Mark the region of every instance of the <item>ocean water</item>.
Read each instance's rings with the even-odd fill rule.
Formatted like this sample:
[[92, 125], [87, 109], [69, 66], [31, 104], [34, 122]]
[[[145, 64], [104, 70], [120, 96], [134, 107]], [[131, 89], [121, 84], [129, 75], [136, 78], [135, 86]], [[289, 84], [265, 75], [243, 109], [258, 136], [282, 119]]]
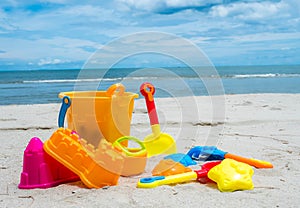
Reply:
[[124, 84], [127, 91], [139, 93], [139, 87], [143, 82], [148, 81], [152, 83], [156, 86], [156, 97], [203, 95], [228, 94], [267, 93], [300, 93], [300, 65], [295, 65], [291, 66], [236, 66], [216, 67], [217, 73], [211, 71], [211, 69], [203, 68], [192, 69], [187, 67], [183, 68], [143, 69], [124, 69], [120, 68], [107, 71], [103, 69], [86, 69], [82, 71], [78, 69], [17, 71], [0, 71], [0, 105], [22, 104], [58, 103], [62, 101], [57, 97], [60, 92], [86, 90], [105, 90], [112, 84], [120, 82]]

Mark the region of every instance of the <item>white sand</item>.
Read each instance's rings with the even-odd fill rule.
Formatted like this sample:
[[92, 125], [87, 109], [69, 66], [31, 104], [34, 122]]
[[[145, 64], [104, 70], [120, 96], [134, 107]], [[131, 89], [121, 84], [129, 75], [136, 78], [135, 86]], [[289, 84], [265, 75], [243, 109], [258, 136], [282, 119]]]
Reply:
[[[218, 190], [215, 185], [205, 185], [193, 182], [171, 186], [166, 185], [151, 189], [139, 189], [135, 187], [139, 177], [120, 177], [119, 185], [102, 189], [88, 189], [80, 182], [65, 184], [50, 189], [19, 190], [18, 186], [22, 169], [23, 152], [30, 138], [36, 136], [45, 141], [57, 127], [57, 117], [60, 106], [59, 104], [36, 105], [20, 105], [0, 106], [0, 137], [2, 145], [0, 155], [0, 207], [299, 207], [300, 201], [299, 193], [300, 189], [300, 129], [300, 94], [258, 94], [254, 95], [226, 95], [226, 103], [225, 120], [222, 119], [222, 113], [217, 115], [215, 120], [211, 119], [212, 114], [211, 103], [210, 97], [197, 97], [196, 102], [199, 106], [199, 118], [193, 107], [194, 98], [156, 99], [156, 103], [163, 132], [169, 133], [176, 139], [179, 152], [187, 152], [192, 145], [216, 145], [223, 150], [240, 155], [270, 161], [274, 164], [274, 169], [255, 169], [253, 178], [254, 190], [223, 193]], [[149, 122], [146, 112], [144, 100], [136, 100], [135, 111], [133, 115], [132, 135], [142, 138], [150, 133]], [[148, 159], [146, 171], [142, 176], [150, 176], [152, 168], [159, 161], [160, 157]]]

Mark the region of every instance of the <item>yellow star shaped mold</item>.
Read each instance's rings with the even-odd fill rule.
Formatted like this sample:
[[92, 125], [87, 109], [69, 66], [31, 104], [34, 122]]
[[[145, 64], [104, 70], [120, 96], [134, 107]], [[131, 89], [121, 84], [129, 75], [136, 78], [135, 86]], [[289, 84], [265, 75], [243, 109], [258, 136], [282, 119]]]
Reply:
[[251, 166], [247, 164], [235, 161], [236, 160], [230, 159], [224, 159], [220, 164], [212, 168], [208, 173], [208, 177], [212, 180], [216, 182], [218, 186], [218, 189], [223, 192], [230, 192], [238, 190], [250, 190], [254, 188], [254, 186], [252, 180], [252, 176], [254, 172]]

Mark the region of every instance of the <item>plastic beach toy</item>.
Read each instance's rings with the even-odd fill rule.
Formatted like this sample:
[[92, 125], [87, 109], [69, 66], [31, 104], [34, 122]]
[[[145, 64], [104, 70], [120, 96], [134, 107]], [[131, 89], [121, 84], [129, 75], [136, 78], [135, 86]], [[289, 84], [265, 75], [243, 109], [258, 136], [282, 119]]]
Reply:
[[80, 180], [78, 176], [51, 157], [43, 150], [43, 143], [39, 138], [35, 137], [30, 140], [24, 152], [23, 161], [23, 170], [20, 177], [20, 184], [17, 186], [21, 189], [46, 188], [54, 187], [61, 184]]
[[65, 116], [69, 107], [71, 106], [71, 100], [68, 96], [64, 96], [62, 99], [62, 104], [59, 112], [58, 123], [58, 127], [64, 127]]
[[63, 103], [59, 118], [59, 127], [63, 127], [64, 115], [66, 112], [68, 128], [75, 131], [83, 138], [91, 144], [97, 146], [101, 139], [104, 138], [111, 143], [120, 137], [130, 135], [130, 126], [134, 104], [134, 98], [138, 98], [138, 94], [129, 92], [125, 92], [125, 87], [119, 83], [111, 86], [105, 91], [84, 91], [62, 92], [58, 96], [63, 99]]
[[180, 173], [178, 174], [166, 176], [157, 176], [144, 178], [140, 179], [137, 185], [138, 188], [154, 188], [158, 186], [165, 185], [188, 182], [196, 179], [202, 183], [204, 184], [203, 179], [206, 179], [205, 183], [209, 181], [207, 179], [207, 175], [210, 169], [219, 164], [220, 164], [220, 161], [215, 161], [211, 162], [208, 162], [204, 164], [200, 170], [193, 171]]
[[232, 159], [225, 159], [218, 165], [212, 168], [208, 173], [208, 177], [212, 180], [216, 182], [218, 186], [218, 189], [223, 192], [230, 192], [238, 190], [250, 190], [254, 188], [252, 181], [252, 176], [254, 172], [252, 168], [252, 167], [247, 164], [240, 162], [238, 162]]
[[179, 162], [185, 166], [196, 165], [197, 163], [193, 160], [192, 160], [190, 156], [182, 153], [175, 153], [164, 157], [164, 159], [171, 159], [176, 162]]
[[162, 160], [156, 165], [152, 171], [152, 175], [155, 176], [164, 176], [175, 175], [181, 173], [190, 172], [193, 170], [190, 168], [186, 167], [180, 163], [178, 162], [176, 162], [170, 159], [165, 159], [163, 160]]
[[234, 160], [248, 164], [257, 168], [273, 168], [273, 165], [269, 162], [255, 159], [251, 158], [246, 158], [225, 152], [221, 150], [214, 146], [195, 146], [187, 153], [192, 159], [197, 160], [222, 160], [226, 158], [234, 159]]
[[173, 138], [173, 137], [168, 134], [161, 132], [155, 105], [154, 98], [153, 96], [155, 92], [155, 88], [154, 87], [151, 83], [145, 82], [140, 86], [140, 90], [141, 94], [145, 97], [146, 103], [152, 131], [152, 134], [149, 135], [145, 137], [143, 142], [145, 146], [148, 153], [148, 157], [151, 157], [160, 154], [171, 154], [176, 152], [176, 144]]
[[71, 170], [78, 175], [84, 184], [89, 188], [100, 188], [104, 186], [116, 185], [118, 181], [121, 171], [123, 167], [124, 159], [117, 151], [113, 149], [112, 145], [105, 141], [103, 138], [96, 149], [93, 145], [87, 143], [84, 139], [79, 139], [79, 136], [72, 131], [68, 129], [59, 128], [58, 130], [54, 132], [50, 138], [44, 143], [44, 150], [50, 155], [66, 167]]
[[[137, 175], [143, 172], [145, 168], [147, 160], [147, 152], [144, 145], [141, 141], [134, 137], [129, 136], [125, 136], [118, 139], [113, 143], [113, 147], [121, 153], [124, 157], [124, 163], [123, 168], [121, 174], [123, 176], [128, 176]], [[133, 142], [139, 145], [139, 148], [130, 148], [126, 146], [123, 145], [125, 140], [127, 144], [127, 142], [129, 141]]]
[[197, 179], [200, 183], [205, 184], [213, 181], [209, 179], [208, 176], [207, 177], [209, 171], [214, 167], [220, 164], [222, 162], [218, 160], [219, 161], [213, 161], [207, 162], [202, 165], [200, 170], [196, 170], [195, 172], [197, 173]]
[[158, 186], [164, 185], [168, 185], [173, 184], [182, 183], [197, 179], [197, 175], [196, 173], [192, 171], [193, 172], [188, 172], [174, 175], [166, 176], [157, 176], [144, 178], [140, 179], [137, 185], [138, 188], [154, 188]]

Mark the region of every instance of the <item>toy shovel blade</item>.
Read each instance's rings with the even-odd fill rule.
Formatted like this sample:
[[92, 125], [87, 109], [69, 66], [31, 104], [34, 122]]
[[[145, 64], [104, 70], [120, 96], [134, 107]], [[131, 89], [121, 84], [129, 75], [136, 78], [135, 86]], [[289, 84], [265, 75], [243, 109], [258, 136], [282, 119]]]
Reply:
[[273, 168], [273, 165], [269, 162], [261, 160], [251, 158], [247, 158], [229, 153], [218, 149], [217, 147], [213, 146], [195, 146], [187, 153], [192, 159], [197, 160], [207, 160], [205, 161], [214, 160], [222, 160], [226, 158], [234, 159], [234, 160], [248, 164], [256, 168]]
[[144, 138], [144, 144], [146, 148], [148, 153], [148, 157], [154, 156], [160, 154], [171, 154], [176, 152], [176, 144], [173, 137], [166, 133], [161, 132], [155, 105], [154, 98], [153, 96], [155, 92], [155, 88], [154, 87], [151, 83], [145, 82], [140, 86], [140, 90], [141, 94], [145, 97], [147, 109], [150, 121], [152, 132], [152, 133]]

